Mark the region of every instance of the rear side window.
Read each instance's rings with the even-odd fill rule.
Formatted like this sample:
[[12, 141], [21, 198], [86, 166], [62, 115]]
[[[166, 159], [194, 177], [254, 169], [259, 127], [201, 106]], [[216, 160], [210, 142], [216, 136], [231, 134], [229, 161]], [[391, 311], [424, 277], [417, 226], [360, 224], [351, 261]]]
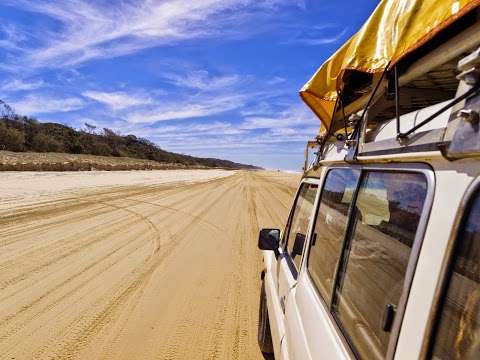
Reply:
[[316, 184], [303, 183], [298, 194], [291, 222], [290, 228], [287, 240], [287, 251], [297, 270], [300, 267], [303, 249], [309, 224], [312, 214], [313, 207], [318, 187]]
[[328, 304], [330, 303], [337, 264], [341, 254], [343, 242], [347, 225], [349, 208], [360, 176], [360, 171], [356, 170], [339, 168], [330, 170], [324, 182], [320, 204], [318, 209], [308, 262], [308, 268], [310, 275], [320, 294]]
[[338, 274], [333, 305], [333, 312], [345, 334], [359, 356], [364, 359], [384, 359], [390, 338], [391, 325], [403, 290], [405, 276], [411, 250], [420, 220], [427, 193], [427, 181], [424, 175], [419, 173], [405, 173], [381, 171], [366, 171], [362, 178], [351, 220], [350, 236], [345, 246], [346, 248]]
[[452, 261], [452, 268], [448, 280], [442, 306], [440, 310], [432, 351], [432, 359], [480, 359], [480, 190], [478, 190], [471, 201], [471, 205], [460, 227]]

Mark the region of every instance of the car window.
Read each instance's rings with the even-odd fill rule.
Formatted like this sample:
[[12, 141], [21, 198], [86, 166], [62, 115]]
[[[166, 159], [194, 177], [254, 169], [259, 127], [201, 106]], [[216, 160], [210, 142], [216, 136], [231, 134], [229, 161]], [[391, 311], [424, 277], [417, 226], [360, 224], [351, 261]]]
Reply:
[[318, 188], [316, 184], [303, 183], [299, 192], [296, 202], [287, 239], [287, 252], [297, 269], [299, 269], [303, 250], [303, 246], [305, 241], [309, 223], [312, 215], [313, 206]]
[[402, 293], [405, 275], [413, 242], [421, 216], [427, 192], [427, 182], [424, 174], [378, 171], [370, 171], [363, 176], [356, 200], [352, 221], [351, 234], [339, 273], [333, 305], [333, 311], [341, 327], [360, 358], [367, 359], [383, 359], [386, 354], [390, 337], [391, 324]]
[[480, 359], [480, 189], [473, 197], [470, 209], [466, 214], [458, 236], [454, 251], [452, 270], [449, 276], [444, 299], [440, 311], [432, 353], [432, 359]]
[[343, 168], [329, 170], [324, 182], [321, 199], [317, 213], [308, 261], [308, 267], [309, 273], [319, 292], [326, 302], [330, 303], [336, 268], [342, 249], [348, 217], [348, 213], [353, 196], [356, 189], [360, 171]]

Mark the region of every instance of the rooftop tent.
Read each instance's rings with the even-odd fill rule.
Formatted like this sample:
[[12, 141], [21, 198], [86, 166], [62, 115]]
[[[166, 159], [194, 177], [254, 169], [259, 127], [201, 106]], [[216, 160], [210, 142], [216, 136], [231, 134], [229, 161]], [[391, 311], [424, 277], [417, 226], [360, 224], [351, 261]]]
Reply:
[[393, 65], [431, 39], [439, 32], [476, 7], [480, 6], [480, 0], [382, 0], [362, 28], [322, 65], [300, 91], [300, 95], [304, 101], [321, 120], [321, 134], [331, 128], [331, 121], [338, 93], [348, 91], [349, 87], [356, 86], [351, 82], [352, 76], [347, 76], [349, 72], [355, 72], [357, 80], [359, 75], [370, 76], [377, 73], [382, 73], [389, 64]]

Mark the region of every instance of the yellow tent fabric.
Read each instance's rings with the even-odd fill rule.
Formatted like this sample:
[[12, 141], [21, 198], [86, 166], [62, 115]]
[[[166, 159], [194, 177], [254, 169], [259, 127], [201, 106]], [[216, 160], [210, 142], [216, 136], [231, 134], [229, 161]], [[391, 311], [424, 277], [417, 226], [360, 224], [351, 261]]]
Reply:
[[332, 115], [334, 110], [337, 93], [342, 87], [341, 79], [345, 70], [355, 70], [370, 73], [382, 72], [391, 61], [392, 66], [405, 56], [425, 43], [440, 31], [474, 8], [480, 6], [480, 0], [382, 0], [362, 28], [322, 65], [300, 91], [300, 95], [304, 101], [321, 120], [321, 133], [329, 129]]

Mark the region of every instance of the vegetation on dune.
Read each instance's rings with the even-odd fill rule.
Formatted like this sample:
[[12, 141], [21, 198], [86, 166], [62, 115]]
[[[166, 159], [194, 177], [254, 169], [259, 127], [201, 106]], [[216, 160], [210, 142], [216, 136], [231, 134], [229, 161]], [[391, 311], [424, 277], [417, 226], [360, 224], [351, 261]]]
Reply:
[[53, 123], [42, 123], [31, 117], [17, 115], [7, 104], [0, 100], [0, 150], [5, 150], [17, 152], [50, 152], [120, 157], [126, 157], [157, 161], [163, 163], [181, 164], [185, 166], [199, 166], [229, 168], [255, 168], [254, 166], [241, 164], [225, 160], [213, 158], [201, 158], [165, 151], [147, 139], [139, 138], [134, 135], [121, 135], [108, 128], [99, 130], [94, 125], [86, 124], [80, 131], [61, 124]]

